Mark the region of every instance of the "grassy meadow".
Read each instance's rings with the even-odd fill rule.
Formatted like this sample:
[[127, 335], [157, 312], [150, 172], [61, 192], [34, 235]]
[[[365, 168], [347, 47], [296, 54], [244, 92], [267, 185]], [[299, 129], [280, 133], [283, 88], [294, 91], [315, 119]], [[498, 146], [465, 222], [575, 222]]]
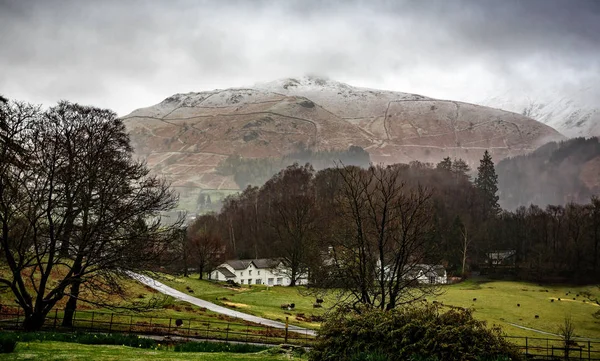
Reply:
[[175, 352], [171, 350], [153, 350], [111, 345], [87, 345], [72, 343], [45, 341], [43, 342], [36, 342], [18, 343], [14, 352], [9, 354], [0, 354], [0, 361], [7, 360], [64, 360], [75, 361], [80, 360], [84, 361], [93, 360], [107, 361], [118, 360], [141, 360], [192, 361], [226, 361], [230, 360], [235, 361], [268, 360], [299, 360], [304, 359], [285, 355], [273, 355], [267, 351], [247, 354], [227, 353], [191, 353]]
[[[524, 282], [506, 281], [495, 281], [483, 279], [473, 279], [458, 284], [443, 286], [443, 294], [428, 298], [427, 302], [438, 301], [446, 307], [450, 306], [472, 308], [476, 318], [487, 321], [489, 325], [500, 325], [508, 335], [546, 338], [553, 336], [522, 329], [510, 324], [514, 324], [550, 333], [556, 334], [565, 317], [570, 316], [575, 324], [575, 334], [580, 337], [600, 340], [600, 320], [593, 316], [595, 312], [600, 311], [600, 306], [583, 296], [582, 292], [587, 291], [594, 297], [600, 297], [600, 288], [591, 286], [538, 285]], [[325, 297], [324, 309], [313, 308], [314, 296], [306, 295], [302, 287], [267, 287], [263, 285], [242, 286], [238, 288], [230, 288], [218, 283], [207, 281], [201, 281], [194, 277], [187, 278], [166, 276], [165, 283], [172, 287], [200, 298], [243, 312], [283, 322], [288, 315], [291, 324], [316, 329], [320, 327], [320, 322], [311, 320], [311, 316], [322, 316], [334, 302], [333, 296]], [[295, 303], [296, 307], [293, 311], [281, 310], [280, 304]], [[194, 292], [189, 293], [187, 286]]]

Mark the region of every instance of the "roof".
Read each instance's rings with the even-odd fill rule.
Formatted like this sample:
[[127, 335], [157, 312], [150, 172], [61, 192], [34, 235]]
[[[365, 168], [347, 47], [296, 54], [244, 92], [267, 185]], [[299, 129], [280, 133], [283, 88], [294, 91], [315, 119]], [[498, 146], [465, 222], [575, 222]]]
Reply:
[[217, 268], [217, 271], [221, 273], [227, 278], [235, 278], [235, 274], [234, 274], [226, 268], [224, 267], [219, 267], [221, 268]]
[[414, 269], [421, 271], [424, 275], [428, 277], [435, 276], [443, 277], [445, 274], [445, 268], [441, 265], [433, 265], [421, 264], [417, 264]]
[[516, 250], [503, 250], [499, 251], [488, 252], [486, 256], [490, 259], [497, 260], [503, 260], [512, 256], [516, 255]]
[[225, 262], [235, 270], [244, 270], [252, 263], [256, 268], [261, 269], [273, 268], [278, 266], [281, 261], [280, 259], [268, 259], [264, 258], [262, 259], [256, 259], [234, 260], [229, 260]]

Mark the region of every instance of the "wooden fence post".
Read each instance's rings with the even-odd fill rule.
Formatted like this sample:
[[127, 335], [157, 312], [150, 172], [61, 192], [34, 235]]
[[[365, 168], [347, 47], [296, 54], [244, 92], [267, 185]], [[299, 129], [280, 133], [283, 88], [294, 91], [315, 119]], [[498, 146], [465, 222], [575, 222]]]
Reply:
[[58, 310], [56, 307], [55, 311], [54, 322], [53, 328], [56, 330], [57, 326], [57, 314]]
[[187, 335], [188, 341], [190, 336], [191, 324], [192, 320], [190, 319], [189, 318], [188, 329]]
[[[77, 312], [75, 308], [73, 315], [73, 320], [71, 324], [72, 324], [72, 331], [74, 331], [76, 319], [76, 312]], [[64, 321], [64, 312], [63, 314], [63, 323]]]
[[95, 312], [93, 311], [92, 310], [91, 326], [90, 326], [93, 331], [94, 329], [94, 322]]
[[172, 318], [169, 319], [169, 324], [167, 334], [169, 335], [171, 334], [170, 331], [171, 333], [170, 329], [171, 331]]
[[525, 341], [526, 345], [525, 344], [526, 355], [528, 355], [528, 337], [525, 337]]
[[591, 360], [591, 341], [588, 340], [588, 360]]
[[110, 323], [109, 328], [109, 335], [112, 332], [113, 320], [114, 313], [111, 313]]
[[289, 318], [290, 317], [286, 316], [285, 329], [285, 343], [289, 342], [288, 341], [288, 330], [289, 322]]
[[228, 337], [230, 328], [229, 326], [230, 326], [229, 322], [227, 323], [226, 336], [226, 341], [228, 341]]

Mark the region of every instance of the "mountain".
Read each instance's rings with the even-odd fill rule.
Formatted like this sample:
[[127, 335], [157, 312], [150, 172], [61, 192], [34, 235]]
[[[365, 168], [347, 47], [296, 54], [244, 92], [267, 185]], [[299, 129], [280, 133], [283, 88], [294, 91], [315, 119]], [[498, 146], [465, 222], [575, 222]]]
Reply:
[[508, 110], [523, 114], [550, 126], [570, 138], [596, 136], [600, 136], [600, 104], [594, 90], [598, 85], [590, 85], [567, 90], [548, 90], [534, 96], [515, 89], [500, 95], [487, 98], [477, 103], [484, 105]]
[[529, 154], [505, 159], [498, 163], [496, 167], [497, 171], [501, 206], [506, 209], [514, 209], [520, 206], [527, 206], [534, 204], [544, 207], [549, 204], [564, 204], [568, 202], [583, 203], [589, 203], [591, 195], [600, 194], [600, 142], [598, 136], [589, 138], [576, 138], [561, 142], [550, 142]]
[[296, 79], [289, 78], [245, 88], [238, 88], [172, 95], [157, 105], [136, 110], [123, 118], [138, 155], [145, 158], [152, 169], [170, 179], [175, 187], [186, 192], [182, 197], [193, 197], [197, 189], [234, 190], [238, 188], [232, 177], [219, 174], [214, 169], [230, 155], [239, 155], [246, 158], [279, 157], [303, 147], [316, 151], [346, 149], [351, 145], [365, 149], [373, 162], [387, 164], [412, 161], [437, 162], [446, 156], [463, 158], [475, 166], [485, 149], [489, 149], [495, 161], [529, 152], [548, 141], [564, 139], [559, 133], [550, 127], [522, 115], [492, 108], [455, 101], [434, 99], [419, 95], [353, 87], [349, 85], [317, 77], [304, 77]]

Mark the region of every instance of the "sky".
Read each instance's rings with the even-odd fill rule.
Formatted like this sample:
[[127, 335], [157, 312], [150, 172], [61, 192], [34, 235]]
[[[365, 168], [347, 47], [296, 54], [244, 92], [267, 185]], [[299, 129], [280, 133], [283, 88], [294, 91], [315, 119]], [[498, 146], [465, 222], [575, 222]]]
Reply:
[[0, 93], [9, 98], [51, 106], [61, 99], [112, 109], [123, 116], [138, 108], [154, 105], [173, 94], [252, 85], [281, 78], [316, 75], [358, 86], [415, 93], [437, 98], [476, 102], [510, 93], [533, 99], [577, 94], [588, 102], [600, 100], [600, 0], [472, 0], [324, 1], [300, 0], [196, 1], [174, 0], [168, 1], [0, 0]]

